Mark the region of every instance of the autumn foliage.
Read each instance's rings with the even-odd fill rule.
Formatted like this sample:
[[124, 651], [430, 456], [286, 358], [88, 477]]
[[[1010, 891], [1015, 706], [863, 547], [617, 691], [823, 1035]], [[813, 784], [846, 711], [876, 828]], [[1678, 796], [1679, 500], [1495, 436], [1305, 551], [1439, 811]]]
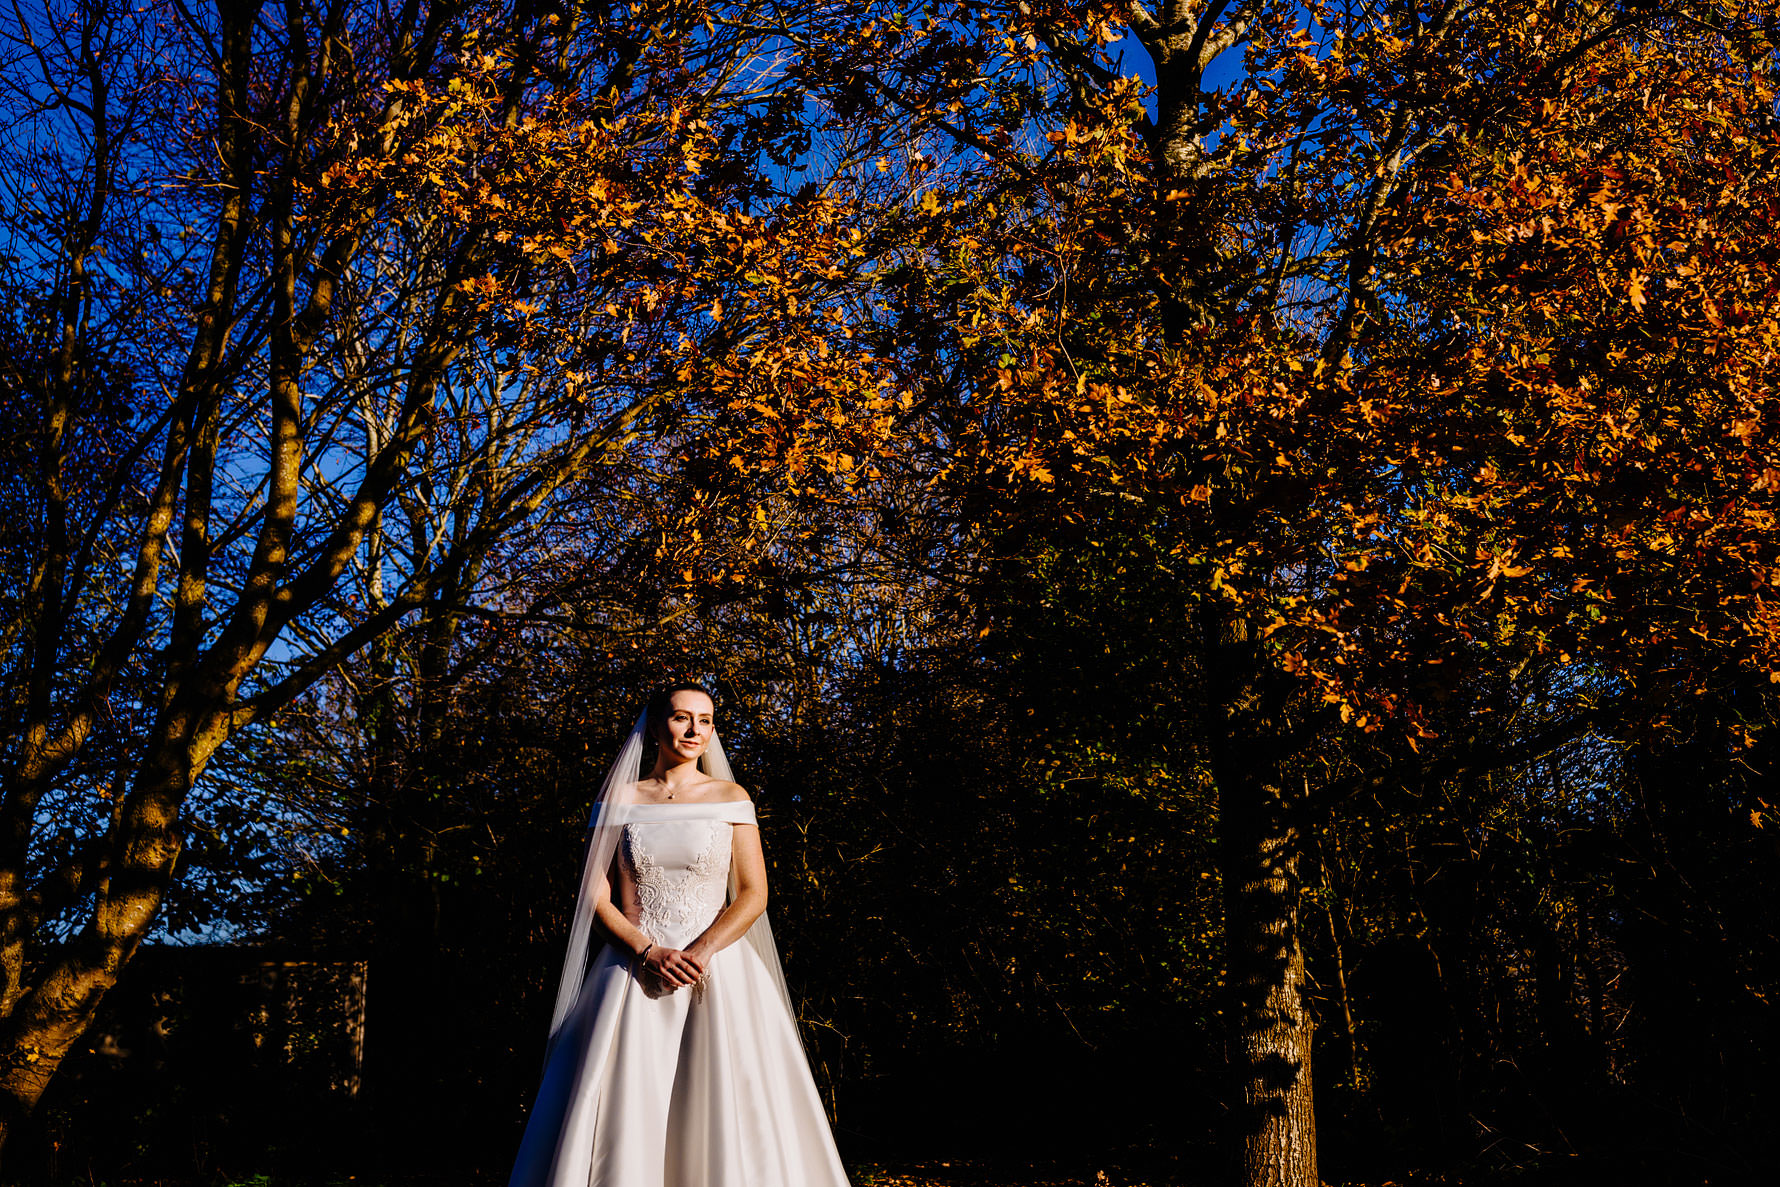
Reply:
[[[893, 917], [945, 906], [903, 892], [873, 862], [903, 826], [936, 856], [920, 872], [975, 904], [936, 934], [969, 953], [975, 983], [950, 981], [935, 945], [823, 972], [822, 1010], [882, 1035], [962, 1031], [861, 1002], [889, 969], [932, 1003], [1011, 993], [1019, 1035], [1122, 999], [1117, 976], [1053, 971], [1118, 953], [1095, 928], [1094, 885], [1150, 922], [1140, 1026], [1187, 1002], [1223, 1035], [1246, 1180], [1317, 1182], [1309, 1055], [1334, 999], [1306, 971], [1305, 903], [1327, 908], [1355, 1086], [1364, 1066], [1330, 895], [1398, 901], [1320, 848], [1439, 833], [1509, 813], [1479, 782], [1505, 772], [1526, 820], [1546, 811], [1528, 765], [1610, 740], [1655, 772], [1696, 753], [1756, 763], [1780, 666], [1776, 274], [1780, 184], [1771, 1], [1409, 3], [745, 3], [124, 5], [96, 1], [15, 13], [3, 92], [19, 133], [5, 150], [4, 507], [7, 780], [0, 806], [0, 1140], [30, 1112], [171, 900], [198, 835], [223, 887], [252, 837], [224, 845], [209, 787], [277, 787], [290, 816], [328, 819], [328, 873], [365, 890], [367, 943], [419, 993], [435, 970], [452, 837], [501, 808], [514, 846], [542, 845], [583, 808], [572, 785], [606, 709], [672, 667], [718, 672], [804, 838], [783, 873], [807, 939], [834, 917], [895, 949]], [[968, 789], [975, 833], [1013, 830], [996, 790], [1030, 791], [1038, 822], [975, 865], [937, 822], [948, 780]], [[1080, 880], [1031, 872], [1087, 836], [1103, 841]], [[828, 712], [862, 747], [816, 779]], [[473, 741], [537, 730], [540, 717], [567, 737], [508, 753]], [[906, 820], [875, 802], [868, 749]], [[820, 1050], [844, 1071], [857, 1055], [831, 1034]], [[1594, 788], [1630, 786], [1624, 768], [1589, 772]]]
[[[1708, 687], [1727, 664], [1763, 675], [1780, 671], [1775, 632], [1774, 240], [1776, 135], [1760, 14], [1736, 6], [1671, 21], [1587, 9], [1595, 23], [1518, 4], [1419, 18], [1419, 33], [1387, 17], [1355, 23], [1330, 9], [1249, 48], [1249, 80], [1220, 98], [1221, 137], [1191, 191], [1160, 188], [1146, 166], [1120, 87], [1053, 134], [1054, 154], [1076, 170], [1017, 234], [1003, 229], [990, 259], [1027, 261], [1013, 277], [958, 266], [955, 350], [981, 360], [978, 466], [1034, 499], [1090, 524], [1107, 499], [1138, 499], [1166, 519], [1182, 579], [1259, 625], [1273, 659], [1359, 726], [1427, 736], [1427, 715], [1486, 653], [1589, 666], [1654, 697]], [[1210, 254], [1190, 279], [1168, 278], [1169, 252], [1188, 234]]]

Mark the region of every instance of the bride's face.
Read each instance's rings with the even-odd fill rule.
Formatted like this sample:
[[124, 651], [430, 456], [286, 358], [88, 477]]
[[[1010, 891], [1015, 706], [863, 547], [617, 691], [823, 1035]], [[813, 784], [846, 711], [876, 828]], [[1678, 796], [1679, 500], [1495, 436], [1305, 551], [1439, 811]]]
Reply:
[[714, 705], [708, 696], [693, 690], [683, 690], [673, 694], [657, 741], [682, 761], [693, 761], [700, 757], [709, 744], [714, 731]]

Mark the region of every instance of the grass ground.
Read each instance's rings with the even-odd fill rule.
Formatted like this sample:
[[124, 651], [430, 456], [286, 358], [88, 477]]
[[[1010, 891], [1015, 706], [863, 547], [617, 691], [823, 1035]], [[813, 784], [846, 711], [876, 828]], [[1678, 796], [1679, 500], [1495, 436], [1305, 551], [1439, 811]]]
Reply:
[[[864, 1164], [849, 1168], [852, 1187], [1199, 1187], [1181, 1180], [1132, 1177], [1116, 1170], [1080, 1171], [1042, 1165], [1018, 1167], [966, 1162], [935, 1162], [906, 1164]], [[92, 1187], [500, 1187], [495, 1183], [428, 1181], [387, 1182], [376, 1176], [336, 1175], [323, 1178], [298, 1178], [275, 1175], [254, 1175], [199, 1183], [154, 1179], [122, 1179], [110, 1182], [96, 1182]]]
[[[1083, 1172], [1044, 1166], [1021, 1168], [964, 1163], [936, 1162], [892, 1165], [870, 1164], [854, 1166], [850, 1172], [852, 1187], [1211, 1187], [1211, 1179], [1129, 1175], [1117, 1169]], [[379, 1176], [338, 1175], [319, 1178], [260, 1174], [243, 1177], [221, 1177], [200, 1181], [134, 1177], [81, 1181], [80, 1187], [501, 1187], [500, 1183], [480, 1177], [448, 1181], [440, 1179], [392, 1181]], [[1407, 1180], [1365, 1184], [1330, 1184], [1325, 1187], [1463, 1187], [1463, 1180], [1439, 1175], [1426, 1176], [1411, 1174]], [[0, 1178], [0, 1187], [38, 1187], [13, 1180]]]

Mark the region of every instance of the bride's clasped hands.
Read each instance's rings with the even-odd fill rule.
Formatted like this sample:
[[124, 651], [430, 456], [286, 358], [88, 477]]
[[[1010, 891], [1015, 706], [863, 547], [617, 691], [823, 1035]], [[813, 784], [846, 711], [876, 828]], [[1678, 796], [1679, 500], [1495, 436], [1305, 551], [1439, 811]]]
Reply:
[[664, 993], [695, 985], [704, 976], [707, 958], [694, 954], [690, 949], [682, 950], [652, 944], [638, 962]]

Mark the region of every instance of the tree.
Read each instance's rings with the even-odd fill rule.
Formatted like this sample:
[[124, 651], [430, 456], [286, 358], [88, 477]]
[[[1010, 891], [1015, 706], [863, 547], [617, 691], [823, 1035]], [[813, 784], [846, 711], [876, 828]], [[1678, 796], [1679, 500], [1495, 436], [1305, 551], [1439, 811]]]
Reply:
[[[1218, 791], [1232, 1048], [1244, 1182], [1316, 1183], [1311, 1032], [1297, 902], [1314, 821], [1358, 792], [1503, 768], [1599, 730], [1659, 726], [1674, 699], [1706, 694], [1736, 673], [1780, 671], [1775, 643], [1772, 406], [1771, 237], [1759, 228], [1777, 193], [1767, 10], [1733, 3], [1668, 14], [1630, 5], [1178, 5], [1162, 10], [1062, 6], [1005, 16], [1004, 30], [1028, 30], [1067, 87], [1046, 155], [992, 154], [936, 203], [957, 227], [950, 245], [910, 266], [903, 337], [938, 343], [925, 391], [961, 405], [952, 477], [1020, 566], [1060, 522], [1089, 535], [1125, 500], [1148, 508], [1165, 543], [1154, 556], [1189, 587], [1201, 641], [1206, 752]], [[1482, 672], [1513, 705], [1557, 689], [1531, 729], [1503, 729], [1487, 698], [1468, 719], [1440, 713]], [[1125, 19], [1157, 68], [1153, 119], [1106, 51]], [[1208, 72], [1225, 51], [1243, 55], [1234, 81], [1218, 89]]]
[[[841, 332], [798, 296], [860, 254], [839, 202], [810, 194], [763, 219], [759, 159], [785, 155], [800, 129], [785, 117], [775, 26], [752, 9], [657, 5], [537, 10], [493, 4], [222, 3], [214, 12], [89, 2], [22, 12], [5, 59], [10, 310], [5, 378], [10, 518], [5, 534], [8, 764], [0, 807], [0, 1139], [30, 1108], [157, 917], [186, 843], [182, 810], [217, 750], [247, 727], [269, 722], [338, 663], [413, 618], [422, 670], [436, 676], [470, 598], [498, 584], [504, 548], [569, 486], [626, 454], [662, 457], [710, 422], [736, 427], [738, 399], [794, 367], [796, 381], [774, 383], [780, 451], [822, 458], [829, 407], [881, 400], [870, 365], [829, 346]], [[51, 924], [78, 910], [86, 920], [59, 943]], [[773, 15], [815, 21], [820, 6]]]

